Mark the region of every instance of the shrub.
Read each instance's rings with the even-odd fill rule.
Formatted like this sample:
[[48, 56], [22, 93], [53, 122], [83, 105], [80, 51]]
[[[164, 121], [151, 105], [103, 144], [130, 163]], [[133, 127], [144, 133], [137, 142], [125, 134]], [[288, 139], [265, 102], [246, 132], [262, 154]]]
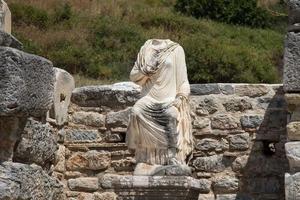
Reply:
[[39, 9], [30, 5], [28, 5], [21, 3], [13, 3], [9, 5], [12, 13], [13, 21], [17, 23], [24, 23], [28, 25], [33, 25], [43, 29], [48, 27], [49, 23], [49, 18], [48, 14], [45, 10]]
[[176, 10], [185, 14], [193, 16], [197, 18], [203, 17], [208, 18], [227, 23], [239, 25], [245, 25], [253, 27], [265, 27], [271, 24], [271, 15], [269, 15], [267, 11], [257, 6], [257, 0], [177, 0], [175, 7]]
[[73, 14], [72, 11], [71, 5], [68, 3], [64, 3], [66, 4], [61, 5], [55, 9], [54, 14], [54, 22], [57, 23], [65, 21], [70, 20]]

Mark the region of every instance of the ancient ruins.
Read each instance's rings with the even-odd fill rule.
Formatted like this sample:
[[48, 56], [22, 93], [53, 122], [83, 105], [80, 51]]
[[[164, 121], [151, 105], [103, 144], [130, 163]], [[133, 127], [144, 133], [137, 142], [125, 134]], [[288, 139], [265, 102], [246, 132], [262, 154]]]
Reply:
[[170, 167], [155, 175], [140, 175], [134, 174], [136, 163], [133, 152], [128, 150], [126, 143], [126, 134], [133, 105], [141, 98], [141, 87], [131, 82], [75, 88], [73, 77], [66, 71], [53, 67], [51, 61], [41, 57], [23, 52], [21, 43], [10, 34], [11, 26], [10, 12], [6, 4], [1, 0], [0, 52], [1, 56], [0, 67], [0, 200], [7, 200], [127, 200], [155, 200], [159, 199], [190, 200], [300, 200], [300, 194], [300, 37], [299, 29], [300, 19], [300, 0], [289, 0], [290, 13], [289, 28], [285, 43], [284, 68], [283, 84], [191, 84], [190, 89], [189, 105], [191, 109], [191, 123], [194, 140], [194, 149], [187, 162], [191, 170], [190, 174], [178, 174], [178, 170]]

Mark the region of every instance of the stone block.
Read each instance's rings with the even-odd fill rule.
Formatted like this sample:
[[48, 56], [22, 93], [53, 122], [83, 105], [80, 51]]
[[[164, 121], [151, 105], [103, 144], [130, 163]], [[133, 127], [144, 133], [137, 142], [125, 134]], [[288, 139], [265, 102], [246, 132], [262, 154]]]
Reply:
[[93, 130], [75, 129], [67, 129], [66, 132], [65, 138], [65, 142], [80, 142], [78, 143], [87, 142], [98, 142], [102, 140], [102, 139], [99, 134], [97, 130]]
[[71, 189], [69, 190], [78, 191], [92, 192], [98, 190], [99, 186], [98, 182], [98, 178], [90, 177], [84, 177], [86, 178], [82, 178], [70, 179], [68, 181], [68, 187]]
[[252, 104], [249, 98], [232, 98], [223, 103], [223, 105], [225, 108], [227, 112], [239, 112], [237, 111], [243, 112], [243, 111], [252, 109]]
[[102, 114], [94, 112], [88, 112], [78, 111], [80, 112], [75, 112], [72, 116], [72, 122], [78, 124], [87, 125], [85, 126], [103, 127], [105, 124], [105, 116]]
[[25, 53], [21, 51], [8, 47], [0, 47], [0, 53], [1, 57], [0, 62], [0, 116], [26, 116], [30, 115], [36, 117], [45, 117], [48, 110], [50, 109], [53, 102], [53, 96], [55, 76], [54, 68], [51, 62], [41, 57]]
[[94, 200], [117, 200], [117, 194], [113, 192], [102, 192], [104, 193], [95, 192], [94, 195]]
[[294, 172], [300, 170], [300, 142], [289, 142], [285, 144], [286, 156], [289, 162], [289, 166], [291, 171]]
[[196, 97], [191, 100], [191, 106], [196, 114], [200, 116], [206, 116], [212, 114], [213, 114], [219, 110], [220, 110], [222, 105], [217, 102], [215, 98], [211, 97], [207, 96], [209, 97]]
[[214, 193], [218, 194], [235, 193], [238, 191], [239, 187], [239, 181], [236, 177], [230, 176], [223, 176], [218, 178], [213, 181], [213, 187]]
[[196, 144], [196, 149], [202, 151], [222, 151], [228, 149], [228, 142], [224, 139], [223, 139], [220, 141], [219, 141], [215, 139], [207, 138], [206, 138], [199, 140]]
[[235, 87], [235, 94], [239, 96], [246, 96], [254, 98], [255, 97], [259, 97], [267, 94], [270, 90], [270, 89], [267, 85], [259, 84], [236, 84]]
[[225, 130], [238, 129], [240, 125], [241, 124], [237, 121], [238, 120], [229, 114], [220, 114], [211, 118], [211, 126], [214, 130], [215, 129]]
[[131, 82], [122, 82], [124, 83], [119, 83], [111, 85], [93, 86], [88, 86], [74, 89], [72, 96], [71, 101], [76, 104], [83, 107], [96, 107], [105, 106], [110, 108], [115, 109], [125, 108], [129, 106], [133, 106], [136, 101], [140, 98], [140, 90], [141, 90], [139, 86]]
[[65, 172], [66, 169], [65, 164], [65, 152], [66, 150], [64, 145], [59, 145], [59, 147], [55, 154], [55, 157], [54, 170], [58, 172]]
[[203, 157], [198, 157], [193, 161], [193, 165], [196, 169], [196, 170], [200, 171], [211, 172], [221, 172], [225, 170], [226, 166], [226, 161], [222, 155], [215, 155], [211, 156]]
[[216, 94], [220, 94], [221, 92], [219, 87], [218, 84], [193, 84], [189, 87], [191, 87], [191, 95], [203, 95]]
[[193, 128], [198, 129], [203, 129], [207, 127], [209, 127], [210, 123], [210, 120], [207, 118], [200, 117], [196, 117], [196, 119], [192, 122], [193, 124]]
[[253, 199], [250, 197], [246, 195], [234, 194], [219, 194], [217, 195], [216, 196], [216, 200], [256, 200], [254, 199]]
[[287, 126], [287, 135], [289, 140], [300, 140], [300, 122], [290, 122]]
[[261, 124], [263, 121], [263, 116], [257, 115], [245, 115], [240, 118], [240, 120], [241, 124], [244, 129], [249, 129], [258, 128]]
[[135, 163], [135, 162], [136, 161], [131, 158], [127, 158], [125, 159], [121, 159], [112, 161], [111, 164], [111, 165], [114, 169], [114, 170], [118, 172], [119, 171], [133, 171]]
[[22, 43], [13, 36], [8, 33], [4, 32], [5, 31], [0, 30], [0, 46], [9, 47], [15, 48], [21, 50], [23, 47]]
[[66, 162], [66, 166], [68, 170], [102, 170], [106, 169], [110, 166], [111, 162], [111, 154], [105, 151], [100, 151], [92, 150], [84, 153], [82, 152], [77, 152], [72, 155]]
[[53, 104], [52, 108], [49, 112], [49, 117], [54, 120], [57, 125], [62, 125], [68, 121], [68, 108], [69, 106], [72, 93], [75, 87], [75, 82], [71, 74], [64, 70], [63, 69], [55, 68], [55, 74], [54, 95]]
[[21, 199], [41, 199], [62, 200], [64, 199], [63, 186], [59, 183], [57, 179], [49, 176], [40, 166], [34, 165], [30, 165], [18, 163], [6, 162], [0, 163], [0, 172], [1, 176], [0, 181], [0, 199]]
[[54, 133], [54, 131], [51, 126], [47, 123], [43, 124], [42, 122], [29, 118], [27, 122], [23, 132], [21, 136], [21, 140], [16, 147], [14, 156], [14, 160], [18, 162], [25, 163], [35, 163], [44, 167], [46, 163], [52, 163], [55, 157], [55, 153], [58, 147], [56, 139]]
[[241, 171], [245, 168], [248, 162], [249, 156], [247, 155], [242, 155], [244, 156], [237, 157], [232, 164], [232, 170], [236, 172]]
[[232, 135], [228, 136], [229, 144], [229, 149], [232, 150], [240, 150], [238, 151], [247, 150], [249, 148], [249, 144], [250, 140], [249, 133], [242, 133], [244, 134], [240, 134]]
[[296, 200], [300, 199], [300, 186], [299, 188], [300, 180], [300, 173], [291, 174], [287, 173], [285, 175], [285, 200]]
[[0, 30], [1, 30], [10, 34], [11, 34], [12, 21], [11, 12], [8, 6], [5, 2], [6, 1], [1, 0], [0, 5]]
[[285, 92], [299, 92], [300, 90], [300, 69], [299, 60], [300, 56], [297, 52], [299, 51], [300, 43], [300, 33], [298, 32], [288, 32], [286, 38], [285, 42], [284, 63], [283, 84]]
[[215, 195], [213, 194], [200, 194], [198, 198], [198, 200], [215, 200]]

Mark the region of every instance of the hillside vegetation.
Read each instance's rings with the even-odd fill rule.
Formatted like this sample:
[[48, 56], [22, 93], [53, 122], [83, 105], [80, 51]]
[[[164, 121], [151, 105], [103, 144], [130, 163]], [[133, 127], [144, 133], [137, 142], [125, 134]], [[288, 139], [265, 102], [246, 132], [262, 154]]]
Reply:
[[59, 0], [49, 0], [45, 1], [37, 0], [7, 0], [12, 12], [13, 20], [13, 34], [23, 42], [25, 50], [45, 57], [51, 60], [56, 67], [63, 68], [75, 75], [81, 81], [96, 84], [102, 82], [108, 82], [128, 80], [128, 75], [133, 65], [140, 47], [148, 38], [168, 38], [181, 44], [185, 50], [190, 83], [224, 82], [275, 83], [280, 82], [281, 60], [283, 48], [284, 29], [285, 25], [275, 25], [266, 29], [258, 29], [221, 23], [202, 18], [198, 19], [180, 14], [174, 10], [175, 0], [71, 0], [67, 1]]

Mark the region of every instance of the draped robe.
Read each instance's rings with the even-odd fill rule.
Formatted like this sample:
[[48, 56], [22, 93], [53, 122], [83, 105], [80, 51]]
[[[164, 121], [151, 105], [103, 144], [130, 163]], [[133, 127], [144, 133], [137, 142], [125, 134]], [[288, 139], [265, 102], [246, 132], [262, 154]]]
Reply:
[[[176, 148], [177, 152], [176, 158], [180, 163], [185, 164], [186, 156], [192, 151], [193, 145], [193, 141], [191, 133], [191, 123], [189, 111], [188, 97], [190, 93], [190, 86], [188, 81], [187, 74], [184, 51], [180, 45], [169, 40], [157, 40], [161, 43], [158, 50], [158, 46], [153, 44], [153, 40], [148, 40], [142, 47], [140, 51], [136, 62], [130, 74], [130, 79], [134, 82], [142, 86], [142, 98], [138, 100], [133, 107], [127, 132], [126, 141], [129, 149], [134, 149], [137, 163], [143, 163], [163, 165], [167, 165], [170, 158], [170, 148]], [[180, 96], [182, 100], [178, 108], [172, 105], [177, 96]]]

